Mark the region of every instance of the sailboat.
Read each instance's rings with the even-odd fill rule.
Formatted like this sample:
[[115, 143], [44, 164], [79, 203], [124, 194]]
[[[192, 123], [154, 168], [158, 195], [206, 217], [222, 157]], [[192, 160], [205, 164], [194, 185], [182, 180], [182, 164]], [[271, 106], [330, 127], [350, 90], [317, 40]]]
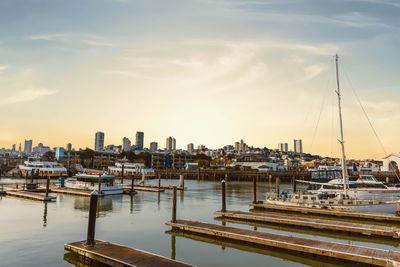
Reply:
[[347, 171], [342, 113], [342, 99], [340, 87], [339, 72], [338, 55], [335, 55], [336, 71], [336, 81], [339, 113], [340, 131], [341, 159], [341, 175], [336, 175], [335, 179], [323, 182], [305, 181], [295, 181], [308, 184], [307, 190], [301, 192], [289, 194], [283, 193], [278, 198], [273, 196], [267, 196], [267, 203], [283, 205], [305, 206], [309, 207], [335, 209], [342, 210], [364, 212], [362, 211], [375, 212], [400, 212], [400, 188], [387, 186], [381, 182], [377, 181], [375, 177], [371, 175], [360, 175], [356, 181], [350, 181]]

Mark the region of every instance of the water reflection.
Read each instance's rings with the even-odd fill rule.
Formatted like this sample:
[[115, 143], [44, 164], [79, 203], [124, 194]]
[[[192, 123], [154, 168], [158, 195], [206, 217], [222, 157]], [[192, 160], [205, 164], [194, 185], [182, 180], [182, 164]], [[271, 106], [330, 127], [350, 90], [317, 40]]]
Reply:
[[[98, 199], [97, 212], [97, 216], [100, 217], [105, 216], [109, 213], [113, 211], [115, 208], [114, 201], [121, 203], [122, 201], [123, 196], [121, 195], [115, 195], [111, 196], [107, 196], [99, 197]], [[90, 197], [80, 197], [76, 196], [74, 200], [74, 209], [89, 212], [90, 202]], [[133, 204], [131, 202], [131, 210]]]
[[46, 227], [47, 225], [47, 220], [48, 206], [47, 208], [48, 203], [46, 201], [44, 204], [43, 220], [43, 227]]
[[175, 235], [171, 235], [171, 259], [176, 260], [176, 237]]

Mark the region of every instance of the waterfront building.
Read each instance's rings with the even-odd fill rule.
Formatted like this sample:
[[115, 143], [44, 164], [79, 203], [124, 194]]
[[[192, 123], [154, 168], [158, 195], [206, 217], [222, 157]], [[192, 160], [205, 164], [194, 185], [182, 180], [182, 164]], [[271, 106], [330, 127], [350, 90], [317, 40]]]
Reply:
[[105, 134], [103, 132], [99, 131], [100, 132], [96, 132], [95, 137], [95, 151], [102, 151], [104, 150], [104, 146]]
[[143, 150], [144, 146], [144, 132], [138, 132], [140, 131], [136, 132], [136, 141], [135, 146], [136, 144], [136, 150], [141, 151]]
[[62, 161], [64, 158], [65, 153], [65, 149], [62, 147], [57, 147], [55, 150], [55, 156], [57, 160], [58, 161]]
[[303, 152], [303, 149], [302, 140], [300, 139], [295, 139], [294, 142], [294, 152], [300, 154], [304, 153]]
[[119, 155], [113, 152], [103, 151], [95, 151], [93, 152], [93, 156], [87, 157], [87, 150], [80, 150], [78, 151], [71, 151], [70, 154], [70, 164], [79, 164], [83, 165], [84, 168], [105, 169], [109, 166], [110, 166], [114, 165]]
[[205, 145], [198, 145], [198, 151], [206, 151], [207, 149]]
[[68, 151], [72, 151], [72, 144], [70, 143], [69, 142], [66, 146], [66, 150]]
[[382, 159], [382, 163], [383, 161], [382, 171], [395, 172], [399, 172], [400, 168], [400, 153], [398, 154], [391, 154]]
[[158, 149], [158, 143], [156, 142], [151, 142], [150, 145], [150, 152], [156, 152]]
[[187, 150], [189, 153], [193, 153], [194, 151], [194, 145], [195, 144], [191, 143], [187, 145]]
[[130, 151], [131, 149], [131, 142], [129, 138], [125, 137], [122, 140], [122, 150], [126, 152], [126, 151]]
[[24, 145], [24, 152], [27, 156], [28, 155], [32, 153], [32, 140], [25, 140]]
[[288, 143], [279, 143], [278, 145], [278, 149], [280, 152], [284, 152], [287, 153], [288, 151]]
[[164, 152], [160, 152], [158, 153], [153, 153], [151, 159], [151, 167], [154, 169], [158, 169], [171, 168], [172, 166], [171, 158], [170, 154]]
[[175, 151], [176, 149], [176, 139], [172, 137], [168, 137], [166, 140], [166, 150], [169, 151]]

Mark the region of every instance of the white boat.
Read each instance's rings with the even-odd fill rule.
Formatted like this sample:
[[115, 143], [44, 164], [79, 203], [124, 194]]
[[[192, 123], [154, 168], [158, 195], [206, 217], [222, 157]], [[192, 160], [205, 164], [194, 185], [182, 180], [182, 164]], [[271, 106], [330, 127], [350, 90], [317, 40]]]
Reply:
[[[351, 181], [347, 173], [343, 125], [342, 121], [341, 96], [339, 81], [338, 62], [338, 57], [336, 54], [336, 63], [337, 93], [338, 99], [340, 130], [340, 140], [342, 156], [341, 172], [335, 168], [330, 170], [329, 169], [319, 170], [312, 174], [313, 181], [295, 181], [309, 184], [309, 187], [303, 192], [289, 194], [283, 191], [279, 196], [273, 195], [268, 195], [266, 202], [279, 205], [304, 206], [309, 207], [333, 209], [362, 212], [381, 212], [400, 213], [400, 188], [396, 187], [389, 187], [378, 181], [371, 175], [360, 175], [355, 181]], [[321, 172], [323, 175], [318, 176]]]
[[109, 166], [107, 171], [111, 174], [118, 176], [122, 176], [122, 172], [124, 176], [132, 176], [139, 175], [143, 176], [147, 178], [155, 177], [155, 173], [154, 169], [148, 168], [145, 167], [145, 164], [141, 163], [118, 162], [113, 166]]
[[22, 177], [31, 177], [35, 176], [40, 177], [47, 177], [54, 178], [63, 177], [67, 177], [68, 175], [67, 169], [62, 165], [56, 162], [36, 161], [24, 161], [24, 164], [20, 165], [18, 167], [21, 172]]
[[95, 190], [99, 192], [104, 195], [115, 195], [123, 193], [123, 185], [115, 183], [115, 176], [102, 173], [77, 173], [74, 177], [68, 178], [65, 182], [65, 187], [75, 189], [86, 190], [91, 191]]

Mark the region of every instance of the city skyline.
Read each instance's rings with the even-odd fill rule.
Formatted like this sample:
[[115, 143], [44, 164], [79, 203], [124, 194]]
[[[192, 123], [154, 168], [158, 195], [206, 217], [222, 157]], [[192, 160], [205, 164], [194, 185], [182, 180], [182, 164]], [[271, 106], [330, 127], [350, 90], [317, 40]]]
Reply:
[[[294, 1], [184, 1], [141, 3], [129, 0], [87, 1], [83, 10], [81, 1], [73, 0], [63, 3], [57, 8], [48, 0], [42, 0], [40, 6], [31, 1], [22, 6], [14, 1], [4, 1], [0, 10], [1, 35], [0, 42], [0, 106], [1, 118], [0, 147], [9, 147], [26, 139], [40, 140], [51, 146], [72, 142], [75, 147], [91, 147], [92, 133], [100, 129], [107, 133], [109, 143], [119, 143], [123, 137], [140, 129], [153, 141], [164, 144], [166, 136], [174, 136], [182, 148], [191, 142], [212, 147], [228, 144], [244, 138], [251, 145], [273, 147], [285, 140], [290, 143], [294, 135], [303, 140], [305, 152], [339, 157], [338, 131], [332, 56], [337, 53], [340, 57], [346, 149], [347, 155], [352, 158], [382, 158], [387, 154], [400, 152], [398, 137], [400, 125], [394, 122], [400, 118], [399, 61], [399, 4], [394, 1], [357, 0], [320, 2], [315, 0]], [[386, 154], [381, 147], [357, 103], [351, 87], [356, 91], [385, 147]], [[88, 17], [87, 9], [102, 15]]]

